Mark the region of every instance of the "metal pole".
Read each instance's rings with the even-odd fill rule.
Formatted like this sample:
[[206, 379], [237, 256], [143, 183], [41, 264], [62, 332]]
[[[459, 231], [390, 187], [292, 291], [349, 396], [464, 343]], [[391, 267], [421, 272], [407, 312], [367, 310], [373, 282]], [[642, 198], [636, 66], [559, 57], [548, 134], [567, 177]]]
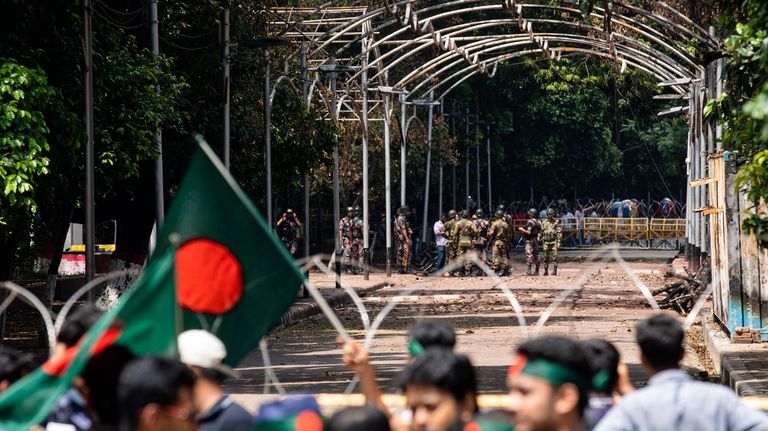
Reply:
[[477, 197], [477, 208], [482, 208], [481, 201], [481, 166], [480, 155], [479, 142], [478, 137], [479, 127], [477, 123], [478, 119], [476, 115], [475, 120], [475, 138], [476, 160], [476, 175]]
[[272, 188], [271, 143], [271, 108], [270, 95], [271, 91], [270, 78], [270, 57], [269, 48], [264, 48], [265, 63], [264, 86], [264, 123], [266, 175], [266, 217], [271, 227], [274, 222], [272, 208]]
[[[157, 153], [157, 157], [154, 162], [155, 166], [155, 192], [156, 214], [156, 227], [155, 232], [159, 233], [161, 227], [164, 219], [164, 186], [163, 169], [162, 146], [162, 131], [158, 128], [155, 138]], [[159, 56], [159, 40], [157, 0], [152, 0], [150, 4], [151, 45], [154, 56]], [[155, 92], [160, 92], [158, 87]]]
[[[93, 97], [93, 74], [92, 51], [91, 6], [91, 0], [83, 0], [84, 29], [84, 61], [85, 111], [84, 115], [87, 136], [86, 153], [86, 162], [85, 217], [86, 264], [85, 271], [86, 282], [93, 280], [95, 273], [95, 218], [94, 201], [95, 197], [94, 156]], [[89, 302], [93, 302], [95, 298], [94, 291], [90, 290], [88, 296]]]
[[[305, 172], [303, 181], [304, 195], [304, 253], [307, 258], [310, 254], [310, 231], [309, 227], [310, 207], [309, 172]], [[306, 103], [309, 90], [308, 84], [307, 67], [307, 43], [303, 42], [301, 45], [301, 55], [300, 60], [301, 64], [302, 88], [302, 103]]]
[[490, 125], [487, 125], [487, 131], [486, 129], [487, 139], [486, 151], [487, 155], [487, 171], [488, 175], [487, 182], [488, 202], [489, 212], [493, 212], [491, 180], [492, 176], [491, 159], [491, 150]]
[[470, 209], [470, 191], [469, 178], [470, 168], [469, 145], [470, 124], [469, 119], [469, 110], [467, 107], [466, 112], [466, 135], [467, 143], [465, 169], [465, 185], [466, 205], [465, 209], [468, 210]]
[[368, 180], [368, 142], [369, 138], [368, 123], [368, 78], [367, 74], [368, 56], [367, 38], [364, 38], [362, 42], [364, 53], [362, 63], [363, 71], [361, 77], [362, 107], [362, 150], [363, 188], [362, 192], [363, 206], [363, 249], [365, 266], [364, 271], [364, 279], [368, 281], [369, 277], [368, 261], [369, 241], [369, 219]]
[[[340, 282], [341, 270], [341, 246], [339, 236], [337, 231], [339, 226], [340, 218], [340, 203], [339, 180], [339, 152], [338, 131], [334, 130], [334, 144], [333, 157], [334, 161], [333, 178], [333, 200], [334, 206], [333, 210], [334, 224], [334, 243], [336, 282], [335, 281], [336, 288], [341, 288]], [[334, 124], [334, 126], [338, 126], [338, 110], [336, 102], [336, 71], [330, 74], [331, 100], [331, 107]], [[330, 63], [335, 65], [335, 59], [332, 58]]]
[[[457, 184], [456, 169], [456, 165], [454, 162], [452, 165], [452, 209], [457, 210]], [[451, 114], [451, 134], [454, 139], [456, 138], [455, 121], [455, 115]]]
[[[391, 205], [391, 172], [390, 125], [391, 121], [390, 116], [391, 114], [390, 109], [391, 98], [390, 94], [384, 94], [384, 141], [385, 163], [385, 219], [386, 241], [386, 276], [391, 278], [391, 244], [392, 240]], [[404, 100], [406, 96], [402, 94], [399, 96], [400, 100], [401, 108], [405, 108]]]
[[[224, 94], [223, 111], [223, 162], [225, 167], [229, 170], [230, 166], [230, 11], [228, 2], [225, 2], [223, 10], [222, 30], [223, 42], [223, 90]], [[269, 94], [265, 93], [265, 101]], [[272, 222], [270, 217], [270, 223]]]
[[407, 107], [404, 97], [401, 100], [401, 134], [402, 142], [401, 140], [400, 159], [400, 205], [405, 207], [406, 203], [406, 153], [407, 131]]
[[[427, 129], [428, 147], [426, 165], [425, 183], [424, 202], [421, 245], [423, 249], [426, 243], [427, 235], [429, 201], [430, 181], [431, 157], [432, 136], [433, 122], [434, 104], [430, 104], [428, 110], [428, 131]], [[430, 92], [430, 100], [433, 100], [433, 92]]]

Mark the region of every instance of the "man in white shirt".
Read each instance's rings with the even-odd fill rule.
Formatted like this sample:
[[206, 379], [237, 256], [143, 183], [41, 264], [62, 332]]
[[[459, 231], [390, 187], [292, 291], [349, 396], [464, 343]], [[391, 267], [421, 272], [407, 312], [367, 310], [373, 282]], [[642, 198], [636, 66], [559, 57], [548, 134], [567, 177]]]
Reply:
[[646, 431], [689, 430], [712, 431], [763, 431], [768, 429], [768, 416], [745, 406], [731, 389], [721, 385], [692, 380], [679, 366], [684, 354], [684, 330], [677, 318], [664, 314], [659, 314], [638, 324], [635, 331], [636, 339], [641, 351], [641, 362], [650, 379], [648, 385], [624, 397], [618, 405], [612, 408], [597, 426], [595, 431]]
[[446, 248], [448, 244], [448, 241], [444, 234], [446, 234], [444, 224], [447, 220], [446, 214], [441, 214], [440, 219], [434, 224], [433, 228], [433, 232], [434, 232], [437, 250], [437, 255], [436, 270], [440, 270], [445, 266], [446, 260]]

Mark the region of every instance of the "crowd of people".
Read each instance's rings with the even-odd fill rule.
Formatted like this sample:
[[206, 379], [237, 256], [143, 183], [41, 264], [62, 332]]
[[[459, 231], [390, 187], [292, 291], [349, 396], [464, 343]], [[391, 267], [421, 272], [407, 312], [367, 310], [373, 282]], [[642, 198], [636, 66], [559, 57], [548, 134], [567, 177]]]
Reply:
[[[496, 377], [507, 386], [506, 409], [483, 410], [479, 404], [476, 371], [468, 356], [454, 351], [457, 341], [454, 329], [439, 320], [423, 320], [410, 330], [407, 347], [410, 359], [394, 382], [405, 398], [405, 409], [392, 409], [385, 405], [368, 353], [357, 341], [338, 338], [343, 351], [342, 361], [358, 376], [367, 405], [340, 409], [324, 420], [320, 408], [311, 396], [291, 397], [261, 405], [256, 415], [252, 415], [222, 390], [223, 381], [238, 374], [225, 364], [226, 348], [213, 334], [202, 330], [189, 330], [178, 335], [178, 358], [138, 357], [124, 347], [112, 345], [92, 356], [84, 370], [37, 430], [149, 430], [380, 431], [473, 431], [480, 430], [557, 431], [704, 430], [745, 431], [768, 429], [768, 415], [747, 408], [730, 389], [720, 385], [693, 380], [680, 366], [684, 355], [684, 330], [676, 317], [660, 313], [637, 324], [635, 333], [643, 370], [649, 378], [647, 386], [636, 390], [630, 381], [627, 366], [621, 362], [618, 350], [604, 339], [575, 340], [568, 337], [551, 335], [526, 339], [512, 350], [508, 371]], [[57, 355], [74, 345], [100, 315], [98, 310], [88, 307], [77, 312], [68, 320], [57, 339]], [[0, 349], [0, 390], [5, 390], [30, 370], [30, 359], [5, 346]]]

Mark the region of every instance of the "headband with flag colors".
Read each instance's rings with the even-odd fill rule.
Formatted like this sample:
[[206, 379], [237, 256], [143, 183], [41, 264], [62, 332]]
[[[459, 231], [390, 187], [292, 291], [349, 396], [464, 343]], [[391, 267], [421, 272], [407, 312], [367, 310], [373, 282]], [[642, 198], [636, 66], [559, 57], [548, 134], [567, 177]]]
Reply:
[[408, 341], [408, 351], [411, 357], [415, 358], [424, 354], [426, 350], [424, 348], [421, 343], [411, 337]]
[[543, 359], [528, 360], [524, 355], [518, 355], [515, 362], [509, 366], [509, 374], [512, 376], [519, 374], [545, 379], [552, 384], [558, 386], [567, 383], [572, 383], [584, 391], [588, 391], [590, 387], [589, 383], [580, 375], [567, 367], [557, 363]]
[[122, 345], [136, 355], [177, 356], [176, 335], [188, 329], [204, 329], [216, 335], [226, 346], [226, 365], [235, 366], [279, 320], [293, 302], [303, 277], [284, 246], [208, 145], [198, 136], [199, 150], [191, 160], [187, 173], [170, 206], [155, 249], [141, 278], [120, 299], [115, 307], [104, 315], [83, 337], [78, 347], [49, 362], [13, 385], [0, 396], [0, 431], [27, 431], [33, 426], [43, 422], [59, 398], [71, 385], [72, 380], [81, 372], [92, 355], [112, 344]]

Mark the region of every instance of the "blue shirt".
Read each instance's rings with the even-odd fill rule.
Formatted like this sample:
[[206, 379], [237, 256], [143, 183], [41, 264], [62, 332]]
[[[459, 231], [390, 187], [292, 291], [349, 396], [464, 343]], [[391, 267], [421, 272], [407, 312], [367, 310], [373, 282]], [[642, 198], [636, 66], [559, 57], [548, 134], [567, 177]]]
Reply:
[[683, 371], [676, 369], [663, 371], [653, 376], [646, 387], [624, 397], [618, 405], [612, 408], [597, 426], [594, 431], [622, 431], [627, 430], [658, 431], [684, 430], [710, 431], [763, 431], [768, 429], [768, 416], [745, 406], [731, 389], [721, 385], [694, 381]]
[[236, 403], [228, 396], [224, 395], [215, 405], [200, 417], [198, 430], [203, 431], [249, 431], [253, 429], [254, 425], [254, 421], [251, 415], [242, 407]]

